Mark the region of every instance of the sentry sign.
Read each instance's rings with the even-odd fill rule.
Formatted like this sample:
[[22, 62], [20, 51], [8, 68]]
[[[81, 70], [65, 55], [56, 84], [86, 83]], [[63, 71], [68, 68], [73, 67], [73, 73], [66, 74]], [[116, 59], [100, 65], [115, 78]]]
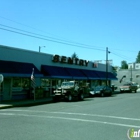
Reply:
[[73, 64], [83, 66], [88, 66], [89, 61], [81, 59], [75, 58], [74, 60], [73, 58], [64, 56], [54, 55], [52, 61], [55, 62], [65, 63], [69, 64]]

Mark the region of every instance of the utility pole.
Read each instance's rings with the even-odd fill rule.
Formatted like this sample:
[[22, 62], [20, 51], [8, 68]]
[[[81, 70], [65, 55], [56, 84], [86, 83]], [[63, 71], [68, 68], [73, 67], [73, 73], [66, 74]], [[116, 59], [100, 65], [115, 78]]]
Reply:
[[132, 77], [132, 65], [131, 68], [131, 76], [130, 80], [132, 83], [133, 78]]
[[108, 51], [108, 47], [106, 47], [106, 87], [108, 84], [108, 53], [110, 53], [110, 51]]
[[46, 47], [44, 46], [39, 46], [39, 52], [41, 52], [41, 47]]
[[41, 50], [41, 46], [39, 46], [39, 53]]

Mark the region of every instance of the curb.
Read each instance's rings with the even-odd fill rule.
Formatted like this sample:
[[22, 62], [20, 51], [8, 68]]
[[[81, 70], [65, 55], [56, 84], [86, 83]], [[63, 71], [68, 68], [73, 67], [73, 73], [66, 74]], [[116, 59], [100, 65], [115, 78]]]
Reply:
[[0, 105], [0, 109], [5, 109], [15, 107], [12, 105]]
[[6, 104], [2, 103], [4, 104], [0, 104], [0, 109], [4, 109], [16, 107], [20, 107], [33, 106], [45, 104], [51, 103], [54, 101], [51, 99], [47, 100], [43, 100], [45, 101], [38, 100], [34, 101], [28, 101], [22, 102], [18, 101], [18, 103], [16, 102], [12, 103], [12, 102], [8, 104], [9, 103]]

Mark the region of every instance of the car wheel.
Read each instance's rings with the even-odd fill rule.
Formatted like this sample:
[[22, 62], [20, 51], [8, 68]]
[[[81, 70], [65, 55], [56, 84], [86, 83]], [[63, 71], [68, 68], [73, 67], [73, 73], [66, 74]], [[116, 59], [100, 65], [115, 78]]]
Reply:
[[84, 98], [84, 94], [82, 93], [80, 94], [79, 95], [79, 100], [83, 100]]
[[67, 99], [69, 102], [72, 101], [72, 95], [70, 93], [67, 98]]
[[110, 92], [109, 96], [112, 96], [112, 92]]
[[135, 93], [137, 93], [137, 90], [135, 90]]
[[104, 97], [104, 93], [102, 91], [100, 95], [102, 96], [100, 97]]
[[54, 102], [56, 102], [60, 99], [56, 96], [54, 96], [53, 99]]

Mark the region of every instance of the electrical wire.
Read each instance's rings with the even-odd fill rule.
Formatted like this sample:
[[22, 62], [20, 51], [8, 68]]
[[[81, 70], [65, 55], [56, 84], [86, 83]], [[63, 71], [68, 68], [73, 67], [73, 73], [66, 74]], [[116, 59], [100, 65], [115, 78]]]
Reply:
[[[45, 37], [57, 40], [67, 42], [69, 43], [81, 45], [91, 47], [98, 48], [96, 47], [101, 48], [98, 50], [101, 50], [106, 51], [102, 49], [105, 49], [102, 47], [89, 45], [85, 44], [79, 43], [72, 41], [64, 39], [57, 38], [53, 37], [47, 36], [42, 35], [30, 32], [19, 29], [4, 25], [0, 24], [2, 26], [10, 28], [21, 31], [29, 33], [34, 34]], [[28, 27], [32, 29], [38, 30], [39, 31], [44, 32], [44, 31], [37, 29], [31, 26], [26, 25], [24, 24], [10, 19], [0, 16], [0, 18], [7, 19], [5, 20], [11, 21], [20, 25]]]
[[[99, 49], [90, 47], [86, 47], [81, 45], [76, 44], [78, 45], [75, 44], [64, 42], [52, 39], [45, 38], [33, 35], [27, 34], [28, 33], [23, 33], [16, 31], [11, 30], [3, 28], [0, 27], [1, 30], [3, 30], [15, 33], [20, 34], [26, 36], [27, 36], [39, 39], [50, 41], [56, 43], [60, 43], [61, 44], [73, 46], [82, 48], [91, 49], [102, 51], [106, 51], [107, 50]], [[119, 57], [124, 58], [128, 60], [128, 59], [131, 60], [133, 59], [127, 57], [123, 55], [117, 54], [111, 51], [111, 54], [113, 54]], [[25, 31], [23, 32], [27, 32], [29, 33], [31, 32]], [[19, 28], [18, 30], [20, 30]]]
[[[27, 36], [40, 39], [49, 41], [62, 44], [67, 45], [78, 47], [82, 48], [91, 49], [102, 51], [106, 51], [106, 50], [102, 48], [104, 47], [98, 47], [97, 49], [97, 46], [95, 46], [79, 43], [75, 42], [62, 39], [48, 36], [43, 35], [27, 31], [12, 27], [1, 24], [0, 25], [0, 26], [7, 27], [5, 28], [10, 28], [15, 30], [19, 30], [18, 31], [14, 31], [9, 29], [1, 28], [0, 29], [3, 30], [19, 34], [26, 36]], [[119, 57], [131, 60], [131, 58], [129, 58], [126, 56], [119, 54], [114, 53], [114, 50], [120, 51], [122, 51], [122, 49], [113, 49], [113, 51], [110, 52], [113, 54]], [[0, 17], [10, 21], [14, 22], [18, 24], [20, 24], [24, 26], [30, 27], [30, 28], [38, 30], [39, 29], [34, 28], [30, 26], [28, 26], [24, 24], [17, 22], [14, 21], [0, 16]], [[127, 51], [131, 51], [129, 50], [124, 50]], [[133, 52], [137, 52], [135, 51], [133, 50]], [[21, 33], [24, 32], [26, 33]], [[111, 48], [109, 49], [111, 50]], [[21, 32], [18, 32], [19, 31]]]
[[31, 35], [29, 34], [16, 31], [4, 28], [2, 28], [0, 27], [1, 30], [3, 30], [15, 33], [20, 34], [26, 36], [32, 37], [35, 38], [49, 41], [62, 44], [67, 45], [78, 47], [82, 48], [91, 49], [103, 51], [104, 51], [106, 50], [96, 48], [88, 47], [83, 46], [79, 44], [78, 46], [78, 44], [74, 44], [66, 42], [64, 42], [57, 40], [46, 38], [41, 37], [33, 35]]

